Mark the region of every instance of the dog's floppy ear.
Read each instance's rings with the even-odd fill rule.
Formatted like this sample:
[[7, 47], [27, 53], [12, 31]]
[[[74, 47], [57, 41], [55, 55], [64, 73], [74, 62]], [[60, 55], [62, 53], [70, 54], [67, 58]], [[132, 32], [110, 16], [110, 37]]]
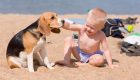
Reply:
[[56, 33], [60, 33], [60, 29], [58, 28], [54, 28], [50, 30], [52, 31], [50, 32]]
[[38, 24], [38, 30], [44, 35], [50, 35], [51, 30], [49, 26], [50, 25], [49, 22], [48, 23], [44, 16], [43, 14], [39, 19]]

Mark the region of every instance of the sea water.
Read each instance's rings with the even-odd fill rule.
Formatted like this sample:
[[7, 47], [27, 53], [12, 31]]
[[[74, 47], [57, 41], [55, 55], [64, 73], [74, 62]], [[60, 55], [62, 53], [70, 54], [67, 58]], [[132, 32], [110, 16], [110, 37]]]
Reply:
[[140, 0], [1, 0], [0, 3], [0, 13], [13, 13], [30, 14], [39, 14], [46, 11], [52, 11], [56, 12], [60, 14], [83, 14], [87, 13], [89, 9], [96, 7], [99, 7], [103, 9], [109, 13], [110, 14], [140, 14], [140, 8], [139, 3], [140, 5]]

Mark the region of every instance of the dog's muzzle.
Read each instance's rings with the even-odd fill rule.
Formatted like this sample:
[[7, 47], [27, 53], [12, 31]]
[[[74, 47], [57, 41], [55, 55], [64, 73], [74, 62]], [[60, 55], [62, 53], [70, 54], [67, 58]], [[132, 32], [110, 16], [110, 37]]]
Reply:
[[60, 28], [64, 26], [65, 20], [60, 18], [59, 17], [58, 22], [60, 26]]

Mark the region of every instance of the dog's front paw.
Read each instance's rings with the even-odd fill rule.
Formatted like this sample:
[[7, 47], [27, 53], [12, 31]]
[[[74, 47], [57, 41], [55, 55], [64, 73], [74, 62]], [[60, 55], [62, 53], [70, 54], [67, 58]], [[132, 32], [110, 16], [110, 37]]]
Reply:
[[53, 67], [47, 67], [50, 69], [56, 69]]
[[50, 69], [54, 69], [53, 65], [54, 67], [55, 65], [55, 63], [50, 63], [50, 65], [46, 66]]
[[29, 72], [34, 72], [34, 70], [30, 69], [32, 70], [29, 69]]
[[55, 63], [50, 63], [50, 64], [52, 67], [55, 66]]

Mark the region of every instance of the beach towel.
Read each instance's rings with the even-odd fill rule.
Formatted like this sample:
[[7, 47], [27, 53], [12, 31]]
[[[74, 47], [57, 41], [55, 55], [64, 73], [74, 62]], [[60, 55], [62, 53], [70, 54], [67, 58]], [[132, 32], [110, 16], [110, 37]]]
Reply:
[[123, 40], [121, 44], [121, 51], [125, 53], [130, 56], [140, 56], [140, 33], [133, 33], [129, 35], [125, 38]]

